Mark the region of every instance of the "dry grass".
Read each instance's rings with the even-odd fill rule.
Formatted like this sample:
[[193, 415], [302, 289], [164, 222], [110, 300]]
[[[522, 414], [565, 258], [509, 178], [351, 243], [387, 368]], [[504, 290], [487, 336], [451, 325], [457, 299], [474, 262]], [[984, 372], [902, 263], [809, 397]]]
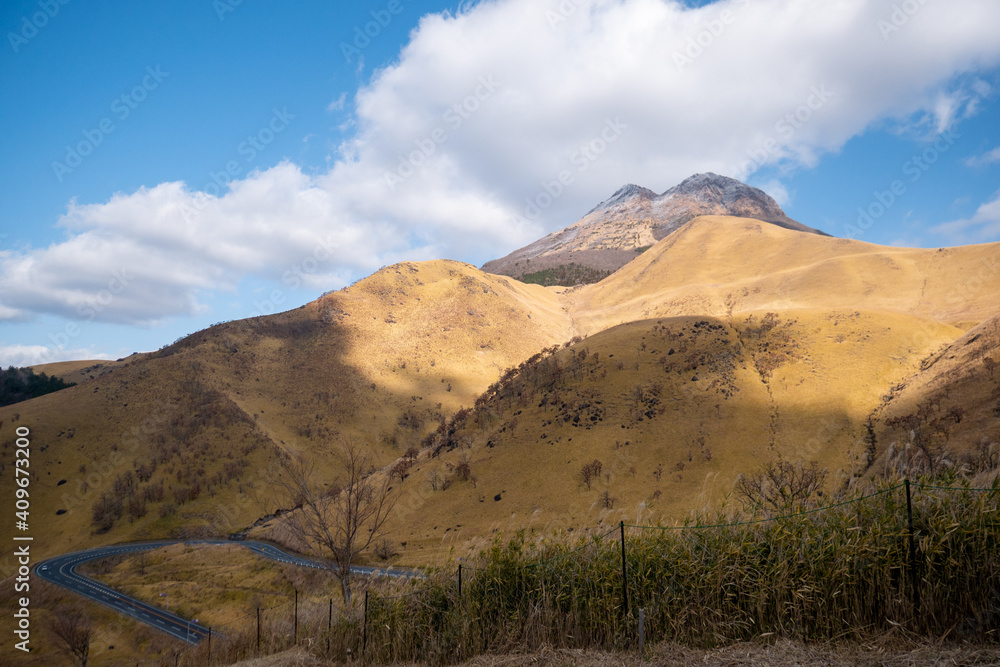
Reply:
[[302, 648], [294, 648], [277, 654], [243, 660], [232, 663], [233, 667], [322, 667], [328, 665], [337, 664], [317, 657]]
[[[139, 663], [146, 667], [158, 664], [158, 657], [164, 657], [163, 667], [173, 664], [173, 651], [178, 649], [179, 643], [165, 635], [99, 604], [84, 600], [60, 587], [33, 578], [30, 583], [31, 652], [27, 654], [14, 650], [12, 642], [6, 646], [0, 664], [22, 667], [49, 667], [72, 664], [70, 657], [61, 650], [59, 641], [49, 627], [56, 609], [65, 604], [80, 605], [93, 623], [95, 631], [90, 647], [90, 665], [97, 667], [104, 665], [133, 665]], [[9, 619], [15, 610], [15, 597], [3, 594], [0, 598], [0, 612]], [[14, 584], [13, 578], [0, 580], [3, 590], [12, 592]]]
[[948, 346], [925, 360], [919, 372], [893, 391], [891, 399], [874, 414], [874, 429], [880, 445], [875, 470], [892, 474], [924, 474], [956, 463], [975, 469], [1000, 463], [1000, 370], [1000, 317], [994, 317], [971, 329]]
[[[628, 529], [626, 544], [630, 615], [623, 615], [621, 546], [613, 529], [600, 538], [571, 541], [527, 539], [523, 534], [509, 541], [502, 540], [466, 563], [462, 595], [458, 594], [454, 570], [446, 570], [420, 584], [418, 593], [405, 596], [377, 593], [369, 604], [368, 635], [372, 659], [388, 662], [418, 657], [429, 662], [455, 663], [479, 654], [538, 650], [544, 648], [624, 650], [634, 646], [635, 608], [645, 609], [647, 641], [707, 647], [729, 646], [742, 641], [765, 642], [780, 638], [807, 641], [867, 641], [905, 630], [909, 638], [938, 638], [977, 642], [992, 641], [1000, 629], [1000, 554], [997, 550], [1000, 502], [997, 492], [945, 491], [916, 486], [913, 498], [920, 608], [913, 607], [906, 533], [906, 502], [902, 487], [896, 486], [855, 502], [767, 522], [719, 527], [699, 525], [682, 530]], [[702, 522], [716, 525], [733, 517], [708, 516]], [[928, 480], [937, 484], [955, 483], [954, 479]]]
[[[77, 387], [0, 410], [0, 473], [12, 466], [13, 429], [32, 428], [32, 523], [45, 534], [36, 557], [117, 541], [187, 535], [222, 535], [245, 528], [278, 507], [266, 492], [267, 468], [277, 450], [301, 450], [324, 461], [328, 444], [341, 434], [371, 442], [379, 464], [390, 464], [499, 379], [505, 370], [578, 334], [591, 336], [556, 355], [571, 369], [568, 357], [586, 351], [589, 359], [553, 386], [526, 386], [528, 394], [495, 401], [492, 414], [451, 434], [461, 446], [421, 455], [404, 483], [394, 538], [402, 564], [444, 563], [488, 544], [493, 536], [525, 529], [535, 536], [629, 521], [676, 520], [721, 502], [748, 461], [771, 457], [814, 460], [831, 469], [831, 490], [866, 470], [874, 455], [884, 470], [891, 443], [897, 457], [910, 435], [888, 420], [918, 415], [920, 431], [937, 450], [965, 454], [984, 437], [1000, 442], [995, 416], [997, 373], [996, 295], [1000, 290], [996, 244], [937, 250], [888, 248], [794, 232], [741, 219], [697, 218], [600, 284], [567, 290], [526, 285], [449, 260], [391, 266], [351, 287], [286, 313], [217, 325], [157, 352], [100, 367], [67, 364], [58, 372], [79, 375]], [[123, 475], [156, 458], [158, 467], [145, 486], [163, 483], [166, 499], [151, 503], [142, 517], [119, 516], [104, 534], [91, 522], [93, 505]], [[576, 480], [581, 464], [597, 458], [610, 473], [588, 491]], [[637, 417], [654, 384], [662, 385], [656, 417]], [[199, 483], [201, 496], [171, 508], [174, 493]], [[755, 332], [768, 312], [778, 313], [781, 325], [759, 337]], [[12, 571], [11, 547], [0, 543], [0, 577]], [[580, 414], [582, 424], [554, 422], [560, 413]], [[731, 366], [716, 356], [723, 347], [737, 351]], [[220, 474], [243, 460], [247, 466], [223, 481]], [[11, 485], [2, 486], [0, 504], [11, 506]], [[694, 368], [664, 370], [682, 356]], [[694, 335], [694, 323], [704, 321], [718, 327]], [[668, 356], [682, 333], [687, 350]], [[454, 472], [465, 462], [472, 476], [459, 480]], [[543, 396], [556, 392], [561, 401], [540, 406]], [[595, 405], [601, 408], [599, 421], [586, 426]], [[962, 419], [947, 419], [954, 407], [965, 407]]]
[[[51, 538], [41, 548], [47, 553], [130, 539], [191, 535], [223, 535], [245, 527], [277, 507], [261, 488], [266, 479], [267, 456], [283, 448], [316, 455], [329, 473], [324, 449], [337, 435], [353, 436], [372, 444], [377, 461], [388, 464], [433, 427], [437, 419], [474, 400], [503, 367], [515, 365], [539, 348], [570, 337], [555, 292], [496, 276], [488, 276], [458, 262], [432, 262], [421, 265], [403, 264], [385, 270], [352, 287], [298, 309], [267, 318], [224, 323], [184, 339], [158, 353], [131, 357], [114, 371], [53, 395], [0, 409], [0, 441], [5, 455], [0, 470], [8, 466], [16, 426], [28, 426], [32, 430], [33, 510]], [[164, 484], [165, 500], [150, 504], [142, 518], [119, 517], [108, 532], [99, 532], [91, 522], [91, 507], [120, 477], [155, 459], [159, 463], [147, 485]], [[176, 478], [191, 472], [203, 489], [199, 498], [182, 504], [173, 500], [174, 492], [191, 485], [193, 480]], [[227, 463], [248, 462], [246, 471], [221, 483], [210, 483]], [[4, 546], [2, 566], [10, 570], [9, 550]], [[170, 502], [178, 506], [164, 518], [159, 514]], [[0, 495], [10, 501], [6, 485]]]
[[[715, 649], [697, 649], [674, 644], [660, 644], [649, 647], [642, 660], [635, 652], [616, 653], [594, 650], [543, 648], [535, 652], [498, 655], [484, 655], [459, 663], [458, 667], [603, 667], [607, 665], [626, 667], [654, 666], [659, 667], [686, 667], [690, 665], [704, 665], [708, 667], [733, 667], [743, 665], [755, 665], [763, 667], [860, 667], [864, 666], [907, 667], [954, 665], [994, 665], [1000, 663], [1000, 649], [994, 646], [960, 645], [930, 642], [922, 643], [890, 636], [866, 643], [810, 644], [795, 641], [781, 640], [771, 643], [743, 642]], [[299, 647], [273, 655], [233, 663], [234, 667], [319, 667], [348, 664], [342, 660], [324, 660]], [[395, 666], [427, 664], [426, 663], [390, 663]]]
[[[258, 606], [266, 609], [287, 604], [299, 589], [304, 605], [307, 595], [312, 599], [331, 599], [339, 596], [339, 589], [331, 575], [323, 571], [287, 566], [256, 555], [241, 545], [188, 545], [178, 544], [118, 559], [109, 567], [98, 561], [90, 561], [83, 572], [131, 596], [157, 606], [169, 605], [169, 610], [186, 618], [197, 618], [201, 624], [220, 629], [252, 614]], [[160, 597], [165, 592], [169, 598]]]
[[[524, 367], [479, 401], [467, 419], [453, 422], [448, 439], [436, 438], [437, 454], [420, 458], [402, 483], [394, 539], [405, 543], [408, 557], [431, 563], [460, 556], [498, 534], [508, 534], [523, 528], [542, 534], [625, 522], [672, 522], [719, 504], [732, 490], [736, 475], [748, 471], [748, 461], [815, 461], [830, 471], [827, 493], [864, 471], [868, 462], [867, 419], [880, 406], [886, 385], [898, 384], [917, 371], [927, 351], [949, 340], [958, 330], [905, 316], [856, 311], [796, 311], [778, 314], [775, 328], [758, 334], [764, 312], [736, 319], [680, 317], [630, 323], [599, 333]], [[580, 481], [580, 467], [596, 459], [603, 463], [602, 474], [589, 488]], [[918, 328], [933, 332], [933, 340], [918, 348], [896, 333]], [[465, 460], [476, 481], [461, 481], [454, 471]], [[429, 479], [434, 474], [454, 482], [446, 489], [434, 490]], [[601, 499], [606, 491], [615, 500], [611, 507]]]
[[544, 649], [534, 653], [521, 655], [481, 656], [460, 665], [464, 667], [595, 667], [607, 665], [634, 667], [645, 665], [668, 667], [685, 667], [696, 664], [711, 667], [731, 667], [739, 665], [819, 667], [856, 667], [868, 665], [915, 667], [921, 665], [991, 665], [1000, 661], [1000, 650], [995, 647], [959, 646], [915, 643], [887, 638], [873, 643], [812, 644], [783, 640], [769, 644], [743, 642], [716, 649], [697, 649], [671, 644], [661, 644], [651, 647], [642, 660], [637, 654], [565, 649]]
[[738, 218], [703, 216], [685, 225], [604, 281], [569, 293], [569, 306], [582, 330], [590, 334], [616, 324], [638, 319], [693, 314], [712, 316], [771, 310], [810, 309], [859, 309], [908, 314], [965, 328], [996, 315], [995, 295], [1000, 291], [1000, 262], [997, 258], [997, 243], [935, 250], [889, 247], [795, 232], [764, 223]]
[[[614, 325], [673, 316], [708, 318], [738, 330], [748, 315], [779, 312], [798, 348], [795, 359], [777, 368], [770, 350], [746, 350], [755, 357], [741, 383], [742, 417], [722, 415], [731, 404], [696, 399], [716, 378], [700, 379], [676, 396], [693, 401], [689, 410], [670, 415], [679, 428], [660, 453], [639, 456], [672, 469], [703, 436], [720, 462], [695, 473], [689, 469], [675, 484], [619, 492], [617, 510], [640, 511], [639, 500], [660, 489], [662, 516], [675, 516], [718, 500], [730, 486], [732, 465], [721, 462], [725, 451], [735, 460], [789, 452], [808, 444], [810, 455], [836, 470], [853, 471], [866, 419], [888, 389], [914, 373], [923, 358], [995, 312], [1000, 280], [994, 245], [935, 250], [898, 249], [798, 233], [744, 219], [707, 217], [695, 220], [601, 283], [567, 291], [525, 284], [453, 261], [399, 264], [298, 309], [272, 316], [222, 324], [195, 334], [158, 353], [136, 356], [87, 371], [78, 363], [50, 367], [84, 382], [58, 394], [0, 409], [0, 445], [13, 440], [12, 426], [29, 425], [36, 440], [33, 507], [45, 522], [51, 552], [122, 540], [189, 534], [222, 535], [245, 527], [277, 506], [261, 492], [268, 455], [279, 449], [295, 449], [323, 458], [326, 446], [340, 434], [371, 442], [380, 463], [390, 463], [460, 407], [467, 406], [503, 372], [548, 345], [561, 343], [575, 334], [593, 334], [592, 349], [632, 367], [641, 359], [639, 329], [613, 330]], [[403, 559], [413, 564], [446, 556], [452, 546], [512, 526], [570, 527], [593, 523], [602, 512], [560, 484], [561, 468], [578, 456], [608, 458], [591, 437], [576, 437], [569, 455], [539, 462], [527, 477], [509, 472], [541, 434], [537, 422], [522, 416], [515, 431], [519, 454], [478, 455], [480, 488], [456, 503], [417, 492], [406, 530], [398, 535]], [[163, 461], [149, 483], [164, 483], [166, 500], [151, 504], [142, 518], [119, 517], [108, 533], [95, 532], [89, 516], [93, 504], [121, 475], [157, 456]], [[616, 375], [608, 389], [610, 400], [654, 379], [649, 369]], [[201, 497], [180, 505], [172, 496], [192, 484], [174, 477], [178, 468], [200, 469]], [[231, 456], [249, 461], [246, 474], [209, 488], [208, 480], [221, 472]], [[644, 429], [619, 434], [664, 442], [663, 433]], [[761, 432], [761, 416], [778, 415], [771, 434]], [[506, 488], [513, 503], [488, 504]], [[752, 375], [757, 368], [770, 373], [766, 387]], [[10, 568], [9, 552], [0, 553], [0, 570]], [[162, 518], [158, 515], [171, 501], [179, 507]]]
[[45, 373], [50, 376], [58, 377], [67, 382], [79, 383], [94, 379], [124, 365], [125, 361], [83, 360], [55, 362], [37, 365], [32, 368], [35, 373]]

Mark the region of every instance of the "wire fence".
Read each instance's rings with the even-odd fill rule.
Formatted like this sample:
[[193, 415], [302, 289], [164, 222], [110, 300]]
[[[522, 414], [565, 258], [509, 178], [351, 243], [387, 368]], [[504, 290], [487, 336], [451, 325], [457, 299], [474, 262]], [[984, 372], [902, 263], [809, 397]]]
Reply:
[[385, 630], [379, 640], [391, 649], [378, 654], [378, 660], [403, 660], [426, 655], [463, 659], [482, 651], [502, 651], [542, 645], [574, 647], [635, 648], [638, 642], [668, 640], [713, 644], [770, 635], [814, 639], [862, 637], [903, 625], [916, 633], [997, 640], [1000, 630], [1000, 489], [917, 483], [906, 481], [856, 498], [767, 517], [693, 522], [677, 526], [619, 525], [572, 544], [555, 543], [529, 544], [522, 538], [495, 545], [472, 564], [458, 564], [453, 579], [428, 583], [418, 601], [438, 614], [423, 620], [416, 606], [401, 599], [379, 599], [375, 604]]
[[[352, 605], [298, 593], [278, 604], [254, 610], [214, 630], [211, 639], [174, 656], [175, 664], [223, 664], [301, 646], [325, 658], [373, 663], [419, 660], [444, 663], [467, 659], [479, 653], [543, 647], [632, 649], [661, 640], [715, 644], [772, 635], [811, 639], [859, 638], [900, 626], [924, 635], [997, 640], [1000, 633], [1000, 489], [903, 482], [853, 499], [769, 517], [691, 522], [676, 526], [607, 525], [572, 543], [556, 540], [531, 543], [522, 535], [503, 544], [499, 541], [473, 559], [418, 579], [379, 581], [363, 578]], [[174, 664], [163, 660], [136, 664]]]

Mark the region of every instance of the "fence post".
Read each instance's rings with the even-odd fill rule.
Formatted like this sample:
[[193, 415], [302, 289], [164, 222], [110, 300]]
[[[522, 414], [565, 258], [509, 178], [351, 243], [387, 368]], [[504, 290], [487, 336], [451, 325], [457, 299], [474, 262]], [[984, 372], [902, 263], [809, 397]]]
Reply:
[[211, 650], [212, 630], [210, 626], [208, 629], [208, 659], [210, 665], [211, 663]]
[[297, 644], [298, 613], [298, 593], [296, 588], [295, 590], [294, 616], [294, 625], [293, 644]]
[[327, 647], [327, 653], [329, 656], [330, 646], [330, 635], [332, 631], [332, 597], [329, 600], [328, 624]]
[[458, 596], [461, 597], [462, 593], [462, 565], [463, 564], [459, 563], [458, 568]]
[[627, 579], [625, 538], [624, 521], [620, 521], [621, 541], [622, 571], [622, 588], [623, 610], [623, 617], [627, 619], [628, 613], [628, 596]]
[[913, 517], [911, 500], [910, 481], [904, 478], [904, 485], [906, 496], [908, 523], [909, 553], [909, 563], [911, 591], [911, 597], [915, 613], [919, 613], [920, 603], [917, 570], [917, 558], [913, 522]]
[[260, 609], [258, 605], [257, 610], [257, 652], [259, 656], [260, 650]]
[[366, 588], [365, 594], [364, 611], [363, 636], [362, 649], [363, 654], [366, 650], [367, 642], [367, 632], [368, 610], [368, 606], [369, 592]]

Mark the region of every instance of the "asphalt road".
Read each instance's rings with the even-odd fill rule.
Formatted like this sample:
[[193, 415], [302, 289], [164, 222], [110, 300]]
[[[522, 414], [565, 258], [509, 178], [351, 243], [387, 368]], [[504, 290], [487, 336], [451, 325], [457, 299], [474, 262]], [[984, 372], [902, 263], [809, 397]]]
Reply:
[[[196, 644], [209, 635], [210, 629], [195, 622], [128, 596], [97, 581], [76, 572], [76, 567], [86, 561], [153, 549], [175, 544], [239, 544], [267, 558], [284, 563], [319, 569], [325, 567], [319, 561], [289, 554], [272, 545], [254, 541], [200, 540], [168, 540], [117, 545], [90, 549], [66, 554], [48, 559], [38, 564], [34, 570], [37, 576], [146, 624], [189, 644]], [[350, 569], [354, 573], [378, 576], [404, 577], [415, 576], [416, 572], [390, 569], [356, 566]]]

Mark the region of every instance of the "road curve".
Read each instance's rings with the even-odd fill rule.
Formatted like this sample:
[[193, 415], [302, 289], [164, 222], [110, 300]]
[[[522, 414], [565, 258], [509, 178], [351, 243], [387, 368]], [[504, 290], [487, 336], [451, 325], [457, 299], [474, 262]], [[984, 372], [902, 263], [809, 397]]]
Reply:
[[[99, 582], [76, 572], [76, 567], [87, 561], [153, 549], [176, 544], [239, 544], [264, 557], [281, 562], [306, 567], [321, 569], [327, 566], [320, 561], [293, 555], [270, 544], [253, 541], [206, 540], [195, 539], [191, 540], [170, 540], [133, 543], [94, 548], [53, 557], [39, 563], [35, 568], [35, 574], [41, 578], [133, 618], [184, 642], [195, 645], [210, 634], [209, 628], [126, 595]], [[351, 572], [376, 576], [405, 577], [418, 576], [416, 572], [396, 569], [353, 566]]]

